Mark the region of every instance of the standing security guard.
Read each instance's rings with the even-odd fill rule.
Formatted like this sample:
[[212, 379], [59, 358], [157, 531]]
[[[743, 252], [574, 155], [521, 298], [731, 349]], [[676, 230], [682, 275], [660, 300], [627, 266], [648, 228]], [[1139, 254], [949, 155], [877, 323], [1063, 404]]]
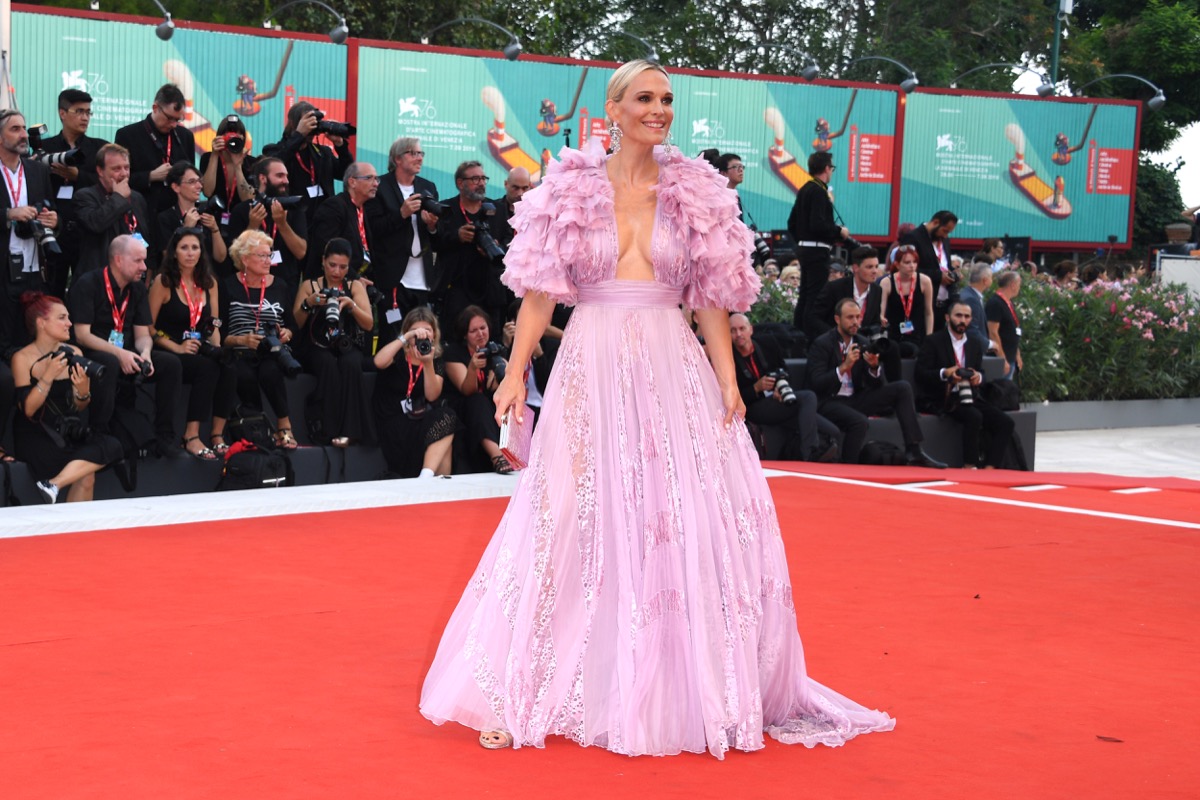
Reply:
[[787, 228], [797, 247], [801, 268], [801, 285], [793, 320], [794, 326], [803, 330], [805, 317], [828, 279], [832, 245], [849, 238], [848, 228], [835, 223], [833, 205], [829, 195], [829, 183], [835, 168], [829, 152], [815, 152], [808, 157], [808, 169], [812, 179], [798, 191], [788, 222]]

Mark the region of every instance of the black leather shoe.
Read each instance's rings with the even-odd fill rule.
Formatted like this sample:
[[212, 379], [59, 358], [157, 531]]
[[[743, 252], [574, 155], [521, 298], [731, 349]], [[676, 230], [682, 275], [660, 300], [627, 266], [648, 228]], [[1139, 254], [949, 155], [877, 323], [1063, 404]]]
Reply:
[[948, 465], [933, 458], [918, 448], [915, 452], [911, 452], [906, 455], [906, 464], [910, 466], [918, 466], [937, 469], [946, 469]]

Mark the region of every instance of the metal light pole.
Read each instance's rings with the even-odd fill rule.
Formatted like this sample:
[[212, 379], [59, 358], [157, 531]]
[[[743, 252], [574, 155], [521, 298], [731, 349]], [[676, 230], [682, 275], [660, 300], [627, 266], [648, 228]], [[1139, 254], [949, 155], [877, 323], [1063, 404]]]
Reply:
[[1057, 85], [1058, 79], [1060, 42], [1062, 33], [1062, 24], [1073, 12], [1074, 0], [1060, 0], [1058, 10], [1055, 17], [1054, 36], [1052, 46], [1050, 78], [1052, 84]]

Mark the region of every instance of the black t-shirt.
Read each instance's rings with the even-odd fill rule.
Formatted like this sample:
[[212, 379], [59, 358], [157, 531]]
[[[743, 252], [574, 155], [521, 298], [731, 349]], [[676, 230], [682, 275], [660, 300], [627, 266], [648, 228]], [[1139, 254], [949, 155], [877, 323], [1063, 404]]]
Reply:
[[1016, 355], [1019, 350], [1020, 339], [1017, 322], [1012, 311], [1004, 298], [997, 294], [993, 294], [988, 300], [985, 307], [985, 312], [988, 322], [998, 322], [1000, 343], [1004, 351], [1006, 359], [1011, 363], [1015, 363]]
[[[91, 271], [77, 278], [71, 287], [68, 306], [72, 323], [90, 325], [91, 334], [108, 341], [113, 330], [120, 330], [124, 335], [123, 348], [136, 353], [134, 331], [135, 326], [152, 326], [152, 320], [148, 298], [148, 289], [142, 281], [133, 281], [120, 292], [109, 268]], [[124, 309], [121, 328], [115, 324], [113, 305], [110, 301], [105, 281], [106, 275], [109, 279], [117, 310]]]
[[[273, 237], [272, 250], [279, 252], [281, 260], [280, 264], [272, 266], [272, 272], [282, 277], [293, 290], [298, 286], [302, 270], [302, 266], [289, 249], [268, 209], [268, 215], [260, 226], [260, 230]], [[243, 202], [234, 207], [227, 233], [227, 244], [231, 243], [238, 236], [246, 230], [249, 220], [250, 202]], [[300, 239], [308, 240], [308, 220], [303, 203], [288, 209], [286, 217], [288, 224]], [[232, 274], [232, 259], [227, 259], [225, 263], [218, 267], [218, 274], [223, 278]]]

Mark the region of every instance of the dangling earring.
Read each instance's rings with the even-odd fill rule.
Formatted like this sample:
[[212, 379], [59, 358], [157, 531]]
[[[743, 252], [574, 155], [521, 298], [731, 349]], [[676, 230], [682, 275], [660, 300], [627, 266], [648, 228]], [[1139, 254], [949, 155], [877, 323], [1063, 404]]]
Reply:
[[672, 152], [673, 147], [671, 135], [671, 131], [669, 129], [664, 139], [663, 145], [664, 153], [670, 155]]
[[610, 122], [608, 129], [610, 140], [610, 146], [611, 152], [615, 154], [620, 151], [621, 145], [622, 132], [620, 128], [615, 122]]

